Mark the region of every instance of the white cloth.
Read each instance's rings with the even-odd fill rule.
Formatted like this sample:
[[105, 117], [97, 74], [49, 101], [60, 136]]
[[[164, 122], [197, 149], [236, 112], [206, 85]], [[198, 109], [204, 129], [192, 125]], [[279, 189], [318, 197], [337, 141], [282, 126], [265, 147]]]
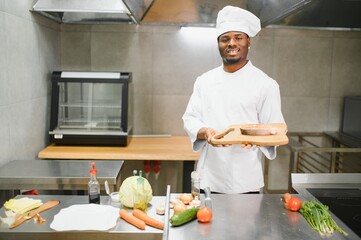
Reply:
[[226, 32], [233, 31], [237, 31], [246, 33], [250, 37], [254, 37], [261, 29], [260, 19], [250, 12], [246, 10], [236, 7], [231, 6], [227, 6], [220, 10], [217, 16], [216, 25], [216, 29], [217, 37]]
[[236, 124], [261, 123], [265, 124], [270, 123], [284, 123], [284, 119], [281, 111], [281, 104], [279, 88], [277, 82], [255, 67], [249, 61], [244, 67], [233, 73], [225, 72], [221, 66], [209, 71], [198, 77], [194, 85], [193, 92], [183, 117], [184, 127], [192, 142], [194, 151], [202, 150], [197, 166], [197, 170], [201, 175], [201, 188], [210, 187], [211, 191], [226, 193], [240, 193], [257, 190], [264, 186], [262, 166], [262, 152], [268, 158], [272, 160], [276, 157], [276, 147], [263, 147], [251, 149], [246, 149], [237, 144], [230, 147], [214, 147], [206, 143], [206, 140], [197, 140], [197, 134], [200, 128], [205, 127], [209, 127], [214, 129], [219, 132], [225, 130], [229, 125]]

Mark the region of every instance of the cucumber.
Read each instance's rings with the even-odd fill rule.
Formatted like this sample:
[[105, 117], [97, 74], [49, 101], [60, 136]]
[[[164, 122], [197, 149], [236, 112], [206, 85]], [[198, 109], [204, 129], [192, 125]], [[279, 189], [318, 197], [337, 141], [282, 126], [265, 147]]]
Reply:
[[170, 220], [170, 222], [172, 225], [173, 226], [179, 226], [189, 222], [195, 219], [197, 215], [199, 208], [190, 208], [192, 209], [188, 209], [178, 214], [173, 215]]

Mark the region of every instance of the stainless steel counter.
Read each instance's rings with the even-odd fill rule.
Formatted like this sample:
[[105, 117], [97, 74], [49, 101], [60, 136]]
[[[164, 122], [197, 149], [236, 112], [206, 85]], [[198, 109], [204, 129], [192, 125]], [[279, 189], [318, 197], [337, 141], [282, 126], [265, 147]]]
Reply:
[[291, 173], [292, 183], [292, 187], [300, 194], [308, 198], [315, 198], [306, 190], [309, 188], [356, 188], [361, 189], [361, 173], [317, 173], [319, 174], [313, 173]]
[[[50, 225], [55, 215], [62, 209], [75, 204], [88, 204], [88, 196], [82, 196], [76, 195], [72, 196], [56, 195], [40, 195], [36, 196], [29, 196], [37, 199], [41, 199], [43, 203], [49, 200], [59, 200], [60, 204], [52, 209], [51, 209], [39, 214], [48, 221], [42, 224], [35, 223], [32, 220], [24, 223], [18, 227], [13, 229], [9, 229], [7, 224], [1, 223], [0, 228], [0, 240], [79, 240], [102, 240], [100, 239], [109, 240], [118, 239], [116, 240], [127, 239], [125, 240], [142, 239], [146, 240], [151, 239], [159, 240], [162, 239], [163, 231], [147, 226], [145, 231], [139, 230], [131, 225], [120, 219], [119, 218], [115, 228], [110, 231], [102, 232], [104, 231], [72, 231], [58, 232], [50, 228]], [[149, 214], [155, 217], [155, 206], [165, 202], [165, 197], [154, 197], [148, 209]], [[106, 205], [110, 205], [121, 208], [121, 204], [112, 202], [109, 196], [101, 196], [101, 204]], [[4, 208], [0, 208], [0, 216], [5, 216]], [[17, 198], [25, 196], [18, 195]]]
[[[0, 169], [0, 189], [15, 190], [26, 189], [49, 190], [87, 190], [91, 165], [91, 161], [79, 160], [15, 160], [3, 165]], [[97, 177], [102, 189], [104, 189], [104, 183], [107, 179], [111, 191], [116, 191], [120, 188], [121, 177], [120, 172], [124, 161], [103, 161], [93, 161], [96, 163]]]
[[[196, 220], [180, 227], [169, 227], [169, 240], [182, 240], [205, 239], [209, 240], [248, 239], [295, 239], [300, 240], [305, 239], [321, 239], [320, 235], [311, 228], [306, 221], [299, 213], [287, 211], [280, 200], [281, 195], [256, 194], [244, 195], [218, 195], [212, 194], [213, 217], [212, 223], [200, 224]], [[60, 205], [41, 214], [48, 221], [43, 224], [36, 224], [32, 221], [25, 223], [19, 227], [11, 230], [6, 228], [3, 223], [0, 227], [0, 240], [23, 239], [31, 240], [54, 239], [123, 239], [131, 240], [138, 239], [162, 239], [163, 231], [148, 227], [145, 231], [139, 230], [120, 219], [119, 219], [115, 228], [107, 232], [85, 231], [55, 232], [49, 227], [54, 215], [58, 213], [61, 209], [74, 204], [87, 203], [87, 196], [33, 196], [42, 200], [44, 202], [50, 199], [57, 199], [61, 201]], [[334, 233], [331, 237], [322, 237], [322, 239], [359, 239], [351, 230], [336, 218], [336, 222], [351, 235], [347, 238], [338, 233]], [[159, 204], [165, 201], [165, 197], [154, 197], [148, 210], [148, 212], [151, 216], [155, 216], [155, 207]], [[109, 204], [109, 200], [108, 196], [101, 196], [101, 204]], [[5, 216], [3, 207], [0, 211], [0, 216]], [[163, 219], [158, 214], [156, 218]], [[172, 194], [171, 199], [176, 196]], [[120, 204], [115, 206], [120, 207]]]

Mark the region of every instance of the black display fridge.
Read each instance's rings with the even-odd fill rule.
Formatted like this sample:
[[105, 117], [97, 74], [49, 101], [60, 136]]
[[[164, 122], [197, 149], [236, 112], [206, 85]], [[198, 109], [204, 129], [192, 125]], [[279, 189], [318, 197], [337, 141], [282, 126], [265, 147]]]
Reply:
[[129, 72], [87, 72], [65, 71], [55, 71], [52, 75], [51, 114], [50, 123], [50, 129], [49, 134], [50, 142], [59, 145], [93, 145], [126, 146], [128, 143], [128, 137], [131, 133], [132, 113], [132, 74]]

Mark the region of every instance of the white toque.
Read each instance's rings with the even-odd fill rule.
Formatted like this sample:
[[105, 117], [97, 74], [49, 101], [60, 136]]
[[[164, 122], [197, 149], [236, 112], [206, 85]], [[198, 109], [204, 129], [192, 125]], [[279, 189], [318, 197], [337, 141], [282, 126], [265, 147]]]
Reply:
[[238, 7], [231, 6], [227, 6], [220, 10], [217, 16], [216, 27], [217, 38], [224, 33], [232, 31], [237, 31], [246, 33], [250, 37], [254, 37], [261, 29], [260, 19], [252, 13], [248, 11]]

